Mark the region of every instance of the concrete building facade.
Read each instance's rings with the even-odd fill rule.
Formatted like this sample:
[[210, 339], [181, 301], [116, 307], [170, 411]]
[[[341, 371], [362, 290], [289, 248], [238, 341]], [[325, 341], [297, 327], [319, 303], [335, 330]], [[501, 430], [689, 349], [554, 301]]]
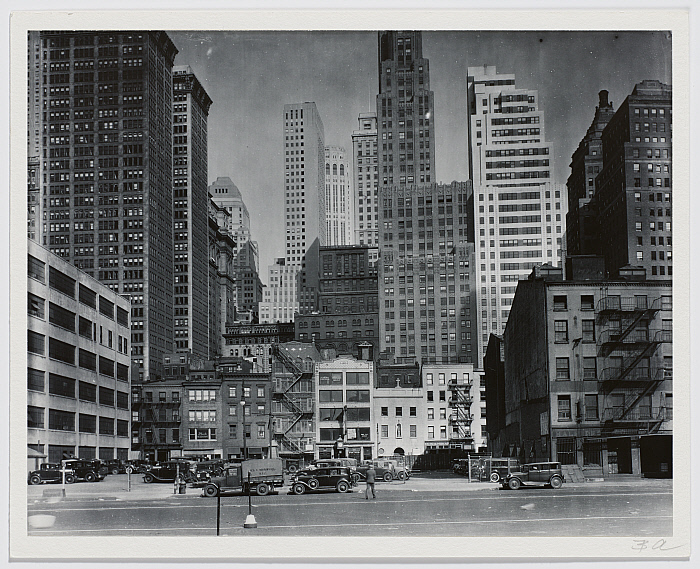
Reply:
[[47, 456], [49, 462], [57, 462], [68, 457], [111, 459], [128, 459], [130, 446], [130, 419], [131, 361], [129, 349], [130, 335], [130, 302], [124, 298], [33, 241], [28, 239], [27, 326], [27, 445], [32, 449]]
[[514, 74], [499, 74], [493, 66], [468, 67], [467, 88], [467, 115], [470, 177], [474, 186], [474, 237], [477, 256], [476, 263], [477, 284], [479, 288], [478, 331], [478, 362], [482, 361], [490, 333], [501, 333], [505, 327], [518, 280], [526, 277], [535, 265], [545, 263], [561, 264], [562, 240], [566, 230], [566, 187], [551, 180], [551, 163], [552, 143], [545, 140], [544, 113], [538, 107], [538, 94], [536, 90], [516, 88]]
[[273, 360], [273, 346], [282, 343], [293, 341], [295, 337], [293, 323], [258, 324], [250, 323], [228, 323], [224, 336], [225, 347], [223, 355], [229, 357], [241, 357], [252, 364], [252, 370], [257, 373], [268, 373], [272, 370]]

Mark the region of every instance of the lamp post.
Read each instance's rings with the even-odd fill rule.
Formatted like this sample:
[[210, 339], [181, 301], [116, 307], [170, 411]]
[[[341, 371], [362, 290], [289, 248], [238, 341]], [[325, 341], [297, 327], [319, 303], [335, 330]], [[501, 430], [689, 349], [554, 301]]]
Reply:
[[241, 407], [242, 419], [242, 427], [243, 445], [242, 449], [243, 453], [243, 460], [247, 459], [246, 438], [246, 433], [245, 408], [246, 402], [242, 399], [240, 402]]

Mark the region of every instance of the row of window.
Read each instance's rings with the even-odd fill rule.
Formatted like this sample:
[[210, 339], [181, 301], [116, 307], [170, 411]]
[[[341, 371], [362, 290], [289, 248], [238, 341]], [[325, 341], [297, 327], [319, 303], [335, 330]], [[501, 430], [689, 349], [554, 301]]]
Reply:
[[[115, 435], [127, 438], [129, 429], [129, 421], [87, 414], [78, 413], [78, 432], [105, 435]], [[76, 413], [49, 408], [48, 413], [48, 429], [76, 432]], [[27, 406], [28, 428], [46, 428], [45, 409], [41, 407]]]

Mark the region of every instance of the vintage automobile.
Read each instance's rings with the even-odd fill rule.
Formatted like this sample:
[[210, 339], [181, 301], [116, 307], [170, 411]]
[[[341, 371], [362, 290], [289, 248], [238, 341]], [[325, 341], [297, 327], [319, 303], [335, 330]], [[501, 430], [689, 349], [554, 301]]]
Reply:
[[136, 459], [134, 460], [130, 460], [126, 462], [125, 471], [130, 474], [133, 473], [139, 473], [143, 474], [152, 468], [153, 464], [146, 460]]
[[[44, 483], [62, 482], [62, 478], [61, 465], [56, 463], [44, 463], [40, 465], [39, 469], [29, 473], [28, 479], [29, 485], [36, 485]], [[65, 482], [68, 484], [75, 482], [75, 477], [72, 471], [66, 469], [65, 476]]]
[[485, 476], [488, 476], [488, 480], [491, 482], [503, 482], [510, 473], [520, 469], [519, 460], [516, 458], [486, 458], [482, 460], [483, 464], [483, 471]]
[[180, 477], [183, 482], [197, 482], [191, 468], [190, 462], [184, 461], [167, 461], [156, 465], [144, 473], [143, 481], [146, 483], [159, 482], [169, 482], [173, 484], [179, 472]]
[[350, 491], [353, 486], [356, 486], [356, 482], [352, 475], [352, 471], [348, 467], [334, 466], [304, 470], [302, 470], [292, 476], [291, 483], [291, 493], [298, 495], [304, 494], [309, 491], [334, 490], [340, 493], [345, 493]]
[[539, 462], [526, 464], [515, 470], [510, 472], [505, 478], [502, 483], [503, 488], [516, 490], [523, 486], [548, 486], [555, 489], [561, 488], [564, 482], [564, 478], [560, 462]]
[[103, 480], [107, 473], [107, 468], [99, 459], [66, 459], [62, 461], [62, 463], [66, 469], [71, 470], [73, 473], [74, 480], [83, 480], [87, 482], [95, 482]]
[[396, 461], [385, 459], [377, 459], [372, 461], [368, 461], [363, 463], [357, 467], [356, 471], [359, 476], [359, 480], [365, 480], [367, 471], [370, 463], [373, 464], [376, 472], [376, 480], [380, 481], [390, 482], [394, 480], [402, 480], [410, 478], [410, 472], [404, 465], [398, 465]]
[[118, 459], [111, 460], [107, 460], [104, 465], [107, 467], [108, 473], [114, 475], [121, 474], [126, 472], [127, 464], [125, 461]]

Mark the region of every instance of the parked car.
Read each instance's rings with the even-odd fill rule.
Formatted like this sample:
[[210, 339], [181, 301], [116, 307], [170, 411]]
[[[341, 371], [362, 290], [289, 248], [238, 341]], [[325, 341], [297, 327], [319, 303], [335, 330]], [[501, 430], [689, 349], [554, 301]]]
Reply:
[[520, 469], [518, 458], [483, 458], [484, 475], [487, 475], [490, 482], [503, 482], [507, 477], [509, 473], [514, 472]]
[[528, 486], [548, 486], [555, 489], [561, 488], [564, 482], [564, 478], [560, 462], [539, 462], [533, 463], [525, 464], [515, 471], [508, 474], [502, 483], [502, 487], [514, 490], [520, 489], [521, 485]]
[[193, 486], [201, 487], [208, 483], [212, 478], [222, 476], [224, 472], [224, 461], [220, 460], [211, 460], [207, 461], [202, 461], [191, 464], [191, 468], [195, 481], [193, 482]]
[[89, 482], [95, 482], [103, 480], [108, 472], [107, 467], [103, 464], [101, 460], [95, 459], [68, 459], [61, 461], [65, 468], [73, 471], [74, 480], [83, 480]]
[[153, 464], [146, 460], [136, 459], [127, 461], [125, 469], [127, 473], [140, 473], [144, 473], [152, 468]]
[[107, 460], [104, 465], [107, 467], [108, 473], [114, 475], [124, 473], [126, 472], [127, 462], [119, 459], [115, 459], [111, 460]]
[[340, 493], [344, 493], [349, 492], [356, 483], [349, 468], [338, 466], [332, 466], [313, 469], [302, 470], [292, 476], [291, 485], [291, 491], [293, 494], [300, 495], [309, 491], [330, 490], [334, 490]]
[[156, 465], [144, 473], [144, 483], [161, 482], [167, 482], [174, 483], [179, 471], [180, 478], [185, 482], [195, 482], [195, 477], [190, 467], [190, 463], [185, 461], [167, 461]]
[[376, 473], [376, 479], [388, 482], [395, 480], [403, 480], [410, 477], [410, 472], [404, 465], [398, 465], [395, 460], [378, 459], [377, 460], [369, 461], [363, 463], [357, 467], [356, 471], [359, 475], [359, 480], [364, 480], [366, 477], [366, 473], [369, 468], [370, 463], [374, 466]]
[[[61, 465], [56, 463], [44, 463], [40, 465], [39, 469], [29, 473], [28, 478], [29, 485], [36, 485], [44, 483], [62, 482], [62, 478]], [[71, 470], [65, 472], [65, 482], [68, 484], [75, 482], [75, 476]]]

